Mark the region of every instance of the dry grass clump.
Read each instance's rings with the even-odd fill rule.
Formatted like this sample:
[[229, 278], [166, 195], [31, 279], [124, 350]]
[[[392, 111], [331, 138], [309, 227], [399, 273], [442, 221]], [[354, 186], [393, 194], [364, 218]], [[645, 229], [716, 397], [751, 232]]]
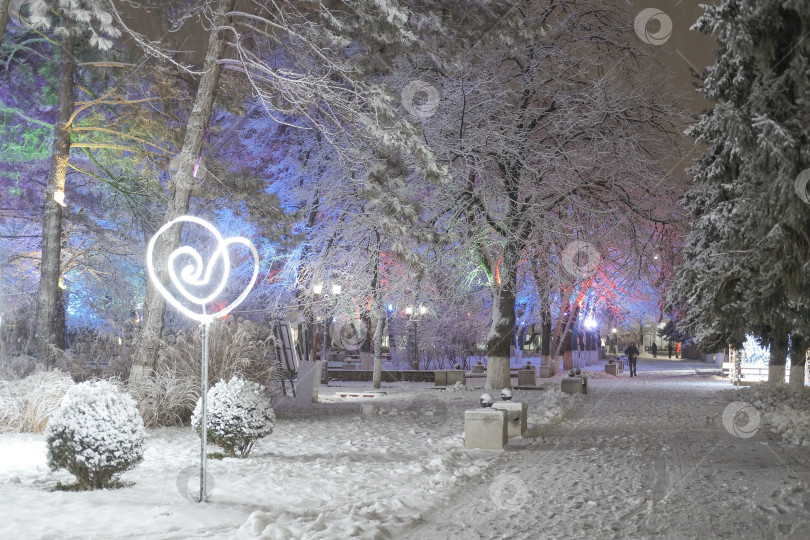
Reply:
[[0, 381], [0, 433], [20, 433], [25, 432], [42, 433], [47, 425], [51, 415], [59, 408], [62, 399], [66, 393], [74, 384], [73, 379], [67, 374], [58, 370], [37, 372], [23, 379], [12, 381]]
[[[221, 380], [230, 380], [234, 375], [266, 386], [270, 386], [281, 377], [281, 372], [275, 363], [274, 352], [274, 340], [269, 327], [241, 319], [229, 318], [224, 320], [220, 319], [210, 325], [209, 334], [209, 386]], [[161, 350], [160, 365], [165, 365], [180, 374], [199, 379], [202, 350], [202, 332], [198, 329], [178, 332], [166, 340]]]
[[[138, 386], [130, 385], [128, 389], [138, 404], [138, 409], [147, 427], [166, 426], [188, 423], [200, 395], [200, 368], [202, 352], [202, 338], [200, 328], [182, 330], [166, 337], [162, 345], [154, 373]], [[282, 374], [274, 362], [273, 338], [269, 328], [249, 321], [230, 318], [212, 323], [209, 330], [209, 387], [221, 380], [229, 380], [235, 375], [274, 389]]]
[[138, 410], [146, 427], [181, 425], [189, 421], [200, 394], [199, 380], [189, 376], [180, 374], [163, 365], [153, 374], [137, 386], [130, 385], [128, 390], [137, 403]]

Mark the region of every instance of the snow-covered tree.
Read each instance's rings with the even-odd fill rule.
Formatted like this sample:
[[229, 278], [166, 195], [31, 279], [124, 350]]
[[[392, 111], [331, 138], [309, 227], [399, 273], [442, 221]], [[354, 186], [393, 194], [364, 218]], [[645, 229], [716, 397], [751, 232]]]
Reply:
[[[600, 257], [635, 262], [651, 257], [654, 244], [646, 244], [644, 232], [672, 219], [672, 209], [664, 202], [672, 197], [672, 179], [660, 163], [678, 149], [681, 118], [652, 61], [630, 31], [623, 11], [609, 4], [580, 0], [564, 2], [521, 2], [500, 6], [482, 3], [472, 16], [488, 21], [493, 26], [483, 37], [475, 31], [436, 38], [434, 56], [414, 60], [405, 78], [420, 73], [434, 81], [442, 97], [435, 115], [423, 122], [426, 140], [437, 149], [438, 156], [450, 166], [454, 179], [443, 192], [445, 223], [459, 234], [461, 251], [474, 256], [491, 292], [492, 322], [488, 340], [489, 364], [486, 386], [497, 389], [510, 386], [509, 359], [516, 318], [515, 306], [522, 261], [530, 244], [555, 251], [558, 259], [572, 241], [595, 245]], [[439, 50], [452, 47], [459, 54], [443, 64], [433, 60]], [[623, 61], [628, 53], [637, 58], [634, 62]]]
[[[791, 386], [802, 388], [804, 381], [805, 350], [810, 328], [807, 312], [810, 215], [805, 187], [797, 178], [810, 164], [808, 123], [810, 119], [810, 46], [804, 36], [810, 31], [810, 4], [779, 0], [725, 0], [716, 6], [704, 6], [705, 12], [693, 29], [713, 36], [719, 44], [716, 64], [707, 70], [701, 92], [716, 105], [710, 113], [703, 115], [689, 134], [710, 148], [691, 171], [696, 183], [683, 201], [693, 217], [678, 281], [670, 299], [687, 307], [679, 326], [707, 348], [717, 348], [728, 343], [740, 347], [745, 332], [752, 332], [763, 342], [771, 345], [773, 364], [782, 364], [790, 341], [791, 359]], [[777, 368], [770, 371], [769, 379], [777, 383], [785, 372]]]
[[79, 111], [75, 110], [74, 75], [76, 70], [75, 47], [79, 40], [88, 38], [90, 46], [105, 50], [112, 46], [112, 40], [120, 35], [120, 30], [112, 24], [113, 18], [107, 10], [107, 4], [99, 0], [33, 0], [27, 4], [29, 22], [34, 29], [43, 30], [53, 28], [53, 33], [59, 50], [58, 117], [55, 125], [50, 167], [43, 199], [43, 217], [39, 292], [37, 302], [36, 328], [38, 358], [47, 363], [52, 349], [57, 343], [58, 314], [64, 313], [60, 288], [62, 242], [62, 209], [65, 197], [65, 182], [69, 164], [73, 123]]

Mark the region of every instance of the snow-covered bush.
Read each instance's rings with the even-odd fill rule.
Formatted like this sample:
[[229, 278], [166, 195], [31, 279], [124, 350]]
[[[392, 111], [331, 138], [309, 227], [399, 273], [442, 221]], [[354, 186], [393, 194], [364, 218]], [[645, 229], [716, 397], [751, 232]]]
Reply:
[[37, 372], [21, 380], [7, 381], [0, 381], [0, 433], [16, 433], [27, 432], [40, 433], [45, 429], [52, 414], [58, 410], [61, 401], [65, 394], [74, 384], [70, 376], [58, 370]]
[[734, 394], [737, 399], [753, 405], [761, 414], [763, 425], [780, 437], [785, 442], [798, 446], [810, 446], [810, 401], [810, 392], [802, 392], [798, 394], [791, 392], [787, 386], [780, 384], [775, 385], [763, 384], [758, 386], [742, 389]]
[[[246, 457], [253, 448], [257, 440], [271, 433], [275, 422], [275, 414], [266, 396], [262, 385], [234, 376], [227, 382], [221, 380], [208, 391], [207, 410], [207, 434], [209, 441], [221, 447], [227, 456], [233, 457], [237, 451], [241, 457]], [[192, 418], [192, 424], [197, 432], [201, 434], [201, 422], [202, 400], [199, 399]]]
[[61, 407], [51, 418], [46, 430], [49, 467], [53, 470], [65, 468], [76, 477], [76, 488], [81, 489], [97, 489], [110, 485], [116, 475], [131, 469], [142, 460], [145, 442], [145, 429], [134, 400], [108, 381], [93, 381], [79, 384], [71, 388], [63, 399]]

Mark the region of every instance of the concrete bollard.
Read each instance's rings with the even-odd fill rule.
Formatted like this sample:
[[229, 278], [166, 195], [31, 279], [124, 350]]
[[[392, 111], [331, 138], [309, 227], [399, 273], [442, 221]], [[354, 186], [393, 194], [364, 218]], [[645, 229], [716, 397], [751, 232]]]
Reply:
[[478, 409], [465, 411], [465, 449], [474, 449], [503, 450], [508, 441], [508, 430], [506, 420], [506, 410], [498, 409], [492, 408]]
[[516, 419], [507, 422], [508, 427], [507, 432], [509, 438], [519, 436], [523, 436], [527, 429], [527, 418], [528, 404], [525, 402], [497, 402], [492, 405], [492, 409], [498, 409], [510, 412], [516, 411], [520, 413], [520, 417]]
[[517, 374], [518, 382], [518, 386], [536, 386], [536, 372], [532, 367], [527, 369], [522, 369], [518, 370]]
[[561, 391], [570, 394], [574, 394], [580, 392], [581, 381], [576, 377], [568, 377], [561, 380]]

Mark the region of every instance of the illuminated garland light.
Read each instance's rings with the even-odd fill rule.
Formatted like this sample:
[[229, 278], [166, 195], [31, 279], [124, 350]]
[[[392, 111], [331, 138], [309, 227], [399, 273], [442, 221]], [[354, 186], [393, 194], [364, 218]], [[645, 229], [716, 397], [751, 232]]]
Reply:
[[[163, 225], [150, 240], [147, 249], [147, 267], [150, 278], [165, 300], [189, 318], [205, 324], [212, 322], [215, 318], [223, 317], [242, 303], [256, 282], [259, 269], [259, 258], [257, 250], [250, 240], [240, 237], [232, 237], [225, 239], [213, 225], [202, 219], [192, 216], [181, 216]], [[195, 223], [207, 229], [217, 241], [217, 245], [206, 267], [198, 250], [186, 245], [176, 249], [168, 256], [167, 265], [171, 282], [183, 297], [193, 304], [202, 307], [202, 314], [192, 310], [181, 303], [158, 279], [153, 260], [154, 247], [158, 238], [172, 226], [182, 222]], [[232, 303], [212, 313], [205, 313], [205, 305], [214, 300], [225, 289], [230, 270], [229, 248], [236, 243], [246, 246], [252, 253], [254, 265], [252, 277], [247, 287]], [[188, 290], [188, 286], [197, 287], [211, 284], [212, 274], [218, 261], [222, 262], [224, 268], [221, 278], [212, 292], [205, 297], [198, 297]], [[181, 269], [178, 277], [175, 267], [176, 258], [183, 255], [190, 257], [192, 262]]]

